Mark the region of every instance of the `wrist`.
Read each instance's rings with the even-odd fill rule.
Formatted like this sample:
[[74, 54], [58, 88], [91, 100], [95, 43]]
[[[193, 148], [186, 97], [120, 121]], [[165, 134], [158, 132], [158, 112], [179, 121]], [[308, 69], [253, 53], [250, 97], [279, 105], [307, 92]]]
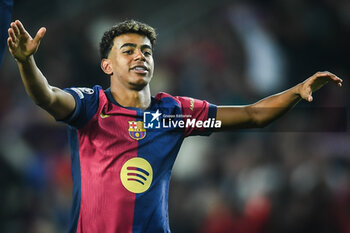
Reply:
[[29, 64], [34, 62], [34, 58], [33, 55], [28, 56], [23, 58], [15, 58], [16, 61], [18, 65], [23, 65], [21, 66]]
[[301, 95], [301, 91], [304, 84], [303, 82], [298, 84], [297, 84], [294, 89], [294, 92], [293, 92], [295, 96], [299, 97], [297, 98], [302, 98]]

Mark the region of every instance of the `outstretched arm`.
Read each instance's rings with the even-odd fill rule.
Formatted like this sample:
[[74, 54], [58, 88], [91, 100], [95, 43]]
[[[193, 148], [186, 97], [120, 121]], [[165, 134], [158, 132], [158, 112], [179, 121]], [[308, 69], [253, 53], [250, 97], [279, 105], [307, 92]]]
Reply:
[[72, 113], [75, 107], [75, 101], [72, 95], [56, 87], [50, 86], [44, 76], [36, 65], [34, 58], [34, 54], [37, 50], [40, 44], [41, 39], [45, 36], [46, 28], [43, 27], [39, 29], [35, 37], [33, 39], [25, 29], [20, 21], [17, 20], [11, 23], [11, 26], [8, 30], [9, 36], [7, 40], [9, 51], [16, 60], [21, 76], [24, 85], [27, 93], [35, 103], [44, 109], [57, 119], [63, 119]]
[[313, 100], [312, 93], [316, 91], [330, 81], [335, 82], [340, 88], [342, 85], [342, 80], [335, 75], [329, 72], [318, 72], [303, 82], [283, 92], [270, 96], [250, 105], [240, 106], [218, 106], [217, 113], [217, 120], [221, 120], [223, 130], [228, 129], [254, 128], [259, 127], [263, 127], [284, 114], [302, 99], [304, 99], [310, 102]]

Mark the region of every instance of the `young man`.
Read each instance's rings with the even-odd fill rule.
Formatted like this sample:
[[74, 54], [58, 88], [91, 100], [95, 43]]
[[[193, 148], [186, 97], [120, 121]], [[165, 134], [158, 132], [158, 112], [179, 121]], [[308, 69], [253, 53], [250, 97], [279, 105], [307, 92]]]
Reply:
[[11, 18], [11, 13], [13, 5], [13, 1], [11, 0], [0, 0], [0, 67], [1, 65], [2, 59], [4, 51], [6, 46], [6, 42], [7, 34], [6, 32], [10, 24]]
[[[64, 90], [49, 85], [46, 79], [37, 67], [33, 57], [46, 31], [46, 28], [40, 28], [33, 40], [26, 31], [20, 21], [16, 20], [9, 30], [8, 45], [11, 53], [17, 62], [26, 91], [35, 103], [47, 111], [58, 120], [66, 122], [69, 126], [69, 137], [71, 152], [74, 193], [71, 224], [68, 232], [101, 232], [105, 233], [128, 232], [170, 232], [168, 220], [168, 192], [171, 170], [183, 139], [191, 135], [209, 135], [213, 129], [217, 131], [226, 129], [262, 127], [274, 120], [294, 106], [302, 98], [312, 102], [311, 94], [330, 80], [341, 86], [342, 80], [328, 72], [318, 72], [303, 82], [288, 90], [266, 98], [254, 104], [245, 106], [215, 106], [207, 102], [185, 97], [174, 97], [165, 93], [160, 93], [151, 98], [150, 85], [154, 69], [153, 48], [156, 37], [154, 29], [148, 25], [134, 21], [126, 21], [115, 26], [105, 33], [100, 43], [101, 61], [101, 68], [110, 78], [110, 88], [103, 91], [99, 85], [91, 88], [72, 88]], [[206, 127], [204, 122], [209, 122]]]

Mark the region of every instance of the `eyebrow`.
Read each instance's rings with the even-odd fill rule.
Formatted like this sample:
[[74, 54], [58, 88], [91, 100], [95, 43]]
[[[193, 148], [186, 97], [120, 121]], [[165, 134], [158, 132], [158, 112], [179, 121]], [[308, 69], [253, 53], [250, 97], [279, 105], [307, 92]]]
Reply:
[[[127, 43], [123, 44], [120, 48], [120, 49], [124, 47], [132, 47], [136, 48], [138, 46], [136, 44], [132, 43]], [[141, 49], [143, 49], [147, 48], [151, 50], [152, 50], [152, 47], [146, 44], [142, 45], [141, 44]]]

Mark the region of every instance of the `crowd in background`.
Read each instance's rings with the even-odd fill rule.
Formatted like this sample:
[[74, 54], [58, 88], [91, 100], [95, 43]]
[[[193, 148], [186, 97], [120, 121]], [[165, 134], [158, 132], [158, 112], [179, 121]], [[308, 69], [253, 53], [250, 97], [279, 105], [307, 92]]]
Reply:
[[[300, 102], [298, 106], [303, 108], [320, 107], [322, 111], [317, 114], [307, 111], [291, 110], [289, 118], [282, 118], [265, 130], [261, 129], [213, 134], [209, 137], [192, 137], [185, 141], [174, 167], [169, 196], [170, 227], [174, 233], [350, 233], [350, 142], [348, 122], [350, 89], [347, 80], [350, 74], [348, 59], [350, 52], [350, 1], [313, 0], [223, 1], [146, 1], [136, 0], [132, 3], [103, 0], [74, 1], [74, 3], [56, 0], [48, 2], [43, 0], [27, 1], [21, 0], [14, 3], [13, 18], [20, 19], [33, 37], [41, 25], [47, 27], [47, 32], [35, 57], [38, 65], [51, 84], [62, 88], [71, 86], [88, 87], [98, 84], [105, 88], [109, 85], [108, 77], [101, 72], [98, 44], [103, 31], [116, 22], [129, 18], [144, 21], [155, 27], [159, 35], [154, 53], [155, 73], [151, 86], [153, 95], [160, 91], [207, 100], [215, 104], [250, 104], [262, 98], [286, 89], [302, 81], [317, 71], [329, 70], [345, 80], [341, 89], [332, 84], [328, 85], [315, 94], [313, 103]], [[9, 53], [5, 53], [0, 75], [0, 232], [52, 233], [65, 232], [68, 226], [72, 192], [69, 151], [64, 124], [57, 122], [45, 112], [35, 105], [25, 93], [16, 64]]]

